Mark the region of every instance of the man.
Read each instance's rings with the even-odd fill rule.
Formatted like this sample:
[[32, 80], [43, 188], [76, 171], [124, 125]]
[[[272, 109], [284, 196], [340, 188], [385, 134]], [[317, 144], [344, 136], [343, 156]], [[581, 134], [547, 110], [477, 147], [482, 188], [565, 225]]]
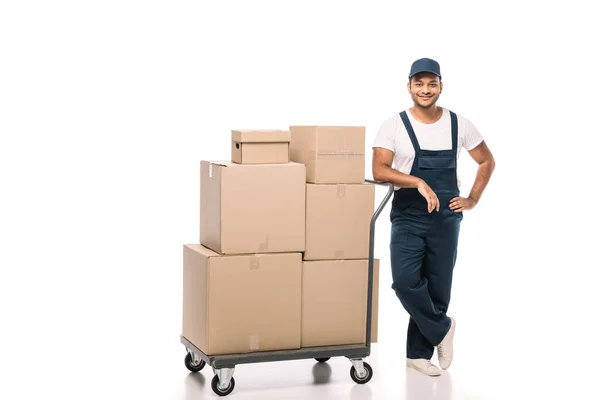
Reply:
[[[393, 183], [396, 187], [392, 203], [390, 252], [393, 282], [392, 286], [403, 307], [410, 315], [406, 342], [407, 366], [431, 376], [441, 376], [441, 370], [430, 361], [436, 346], [439, 365], [444, 370], [450, 366], [453, 356], [453, 338], [457, 322], [446, 314], [450, 300], [452, 275], [456, 259], [459, 230], [464, 211], [473, 209], [479, 201], [495, 167], [494, 158], [476, 127], [467, 119], [436, 104], [443, 89], [439, 62], [425, 57], [412, 63], [407, 86], [414, 103], [412, 107], [384, 121], [374, 141], [372, 171], [374, 180]], [[479, 164], [475, 181], [468, 197], [460, 197], [457, 163], [461, 147]]]

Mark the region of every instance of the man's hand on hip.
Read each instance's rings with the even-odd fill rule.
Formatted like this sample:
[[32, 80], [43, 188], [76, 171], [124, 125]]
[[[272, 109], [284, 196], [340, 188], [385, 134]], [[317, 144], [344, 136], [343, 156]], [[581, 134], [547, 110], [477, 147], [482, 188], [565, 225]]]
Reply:
[[456, 212], [461, 212], [465, 210], [469, 210], [473, 209], [476, 205], [477, 203], [474, 199], [461, 197], [454, 197], [450, 202], [449, 208]]

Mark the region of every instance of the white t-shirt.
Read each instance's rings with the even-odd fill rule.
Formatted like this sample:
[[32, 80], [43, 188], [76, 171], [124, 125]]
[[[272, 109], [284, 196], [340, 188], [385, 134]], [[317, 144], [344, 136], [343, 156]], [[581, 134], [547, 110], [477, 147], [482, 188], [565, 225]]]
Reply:
[[[399, 113], [396, 114], [383, 122], [375, 138], [373, 146], [388, 149], [394, 152], [393, 168], [407, 174], [411, 171], [415, 154], [413, 146]], [[443, 116], [434, 123], [428, 124], [417, 121], [409, 110], [405, 110], [422, 150], [446, 150], [452, 148], [451, 119], [449, 110], [443, 107]], [[458, 137], [457, 158], [460, 154], [461, 148], [471, 150], [483, 141], [483, 137], [472, 122], [456, 113], [458, 125]]]

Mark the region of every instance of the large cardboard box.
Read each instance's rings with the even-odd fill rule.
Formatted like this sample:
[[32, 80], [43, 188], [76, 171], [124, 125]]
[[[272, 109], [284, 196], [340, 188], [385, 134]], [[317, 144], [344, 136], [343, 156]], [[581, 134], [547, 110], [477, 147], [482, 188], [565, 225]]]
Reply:
[[198, 244], [191, 244], [183, 246], [183, 336], [207, 355], [242, 353], [271, 350], [296, 349], [300, 347], [301, 333], [301, 276], [302, 264], [301, 253], [266, 254], [222, 256]]
[[306, 240], [304, 256], [304, 260], [351, 259], [367, 259], [369, 255], [369, 244], [370, 222], [375, 210], [375, 189], [373, 184], [315, 184], [307, 183], [306, 188]]
[[200, 244], [222, 254], [240, 254], [286, 252], [302, 252], [305, 248], [305, 166], [297, 163], [249, 165], [236, 164], [231, 162], [215, 162], [201, 161], [200, 222]]
[[365, 179], [365, 128], [348, 126], [290, 126], [291, 135], [290, 150], [290, 161], [306, 164], [306, 182], [315, 183], [363, 183]]
[[289, 147], [291, 135], [290, 131], [284, 130], [232, 130], [232, 135], [231, 158], [232, 162], [242, 164], [262, 164], [285, 163], [289, 163]]
[[[368, 260], [336, 260], [334, 261], [304, 261], [302, 275], [302, 334], [301, 347], [307, 347], [366, 343], [366, 320], [368, 285]], [[378, 331], [379, 277], [379, 260], [375, 258], [373, 275], [372, 320], [371, 343], [377, 342]]]

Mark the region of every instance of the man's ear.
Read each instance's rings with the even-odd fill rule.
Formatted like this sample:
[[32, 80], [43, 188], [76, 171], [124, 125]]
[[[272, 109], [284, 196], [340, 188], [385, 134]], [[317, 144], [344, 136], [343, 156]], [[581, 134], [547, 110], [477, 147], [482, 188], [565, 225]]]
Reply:
[[444, 83], [440, 82], [440, 94], [442, 92], [443, 88], [443, 84]]
[[408, 83], [407, 84], [407, 88], [409, 94], [411, 91], [411, 84], [410, 79]]

